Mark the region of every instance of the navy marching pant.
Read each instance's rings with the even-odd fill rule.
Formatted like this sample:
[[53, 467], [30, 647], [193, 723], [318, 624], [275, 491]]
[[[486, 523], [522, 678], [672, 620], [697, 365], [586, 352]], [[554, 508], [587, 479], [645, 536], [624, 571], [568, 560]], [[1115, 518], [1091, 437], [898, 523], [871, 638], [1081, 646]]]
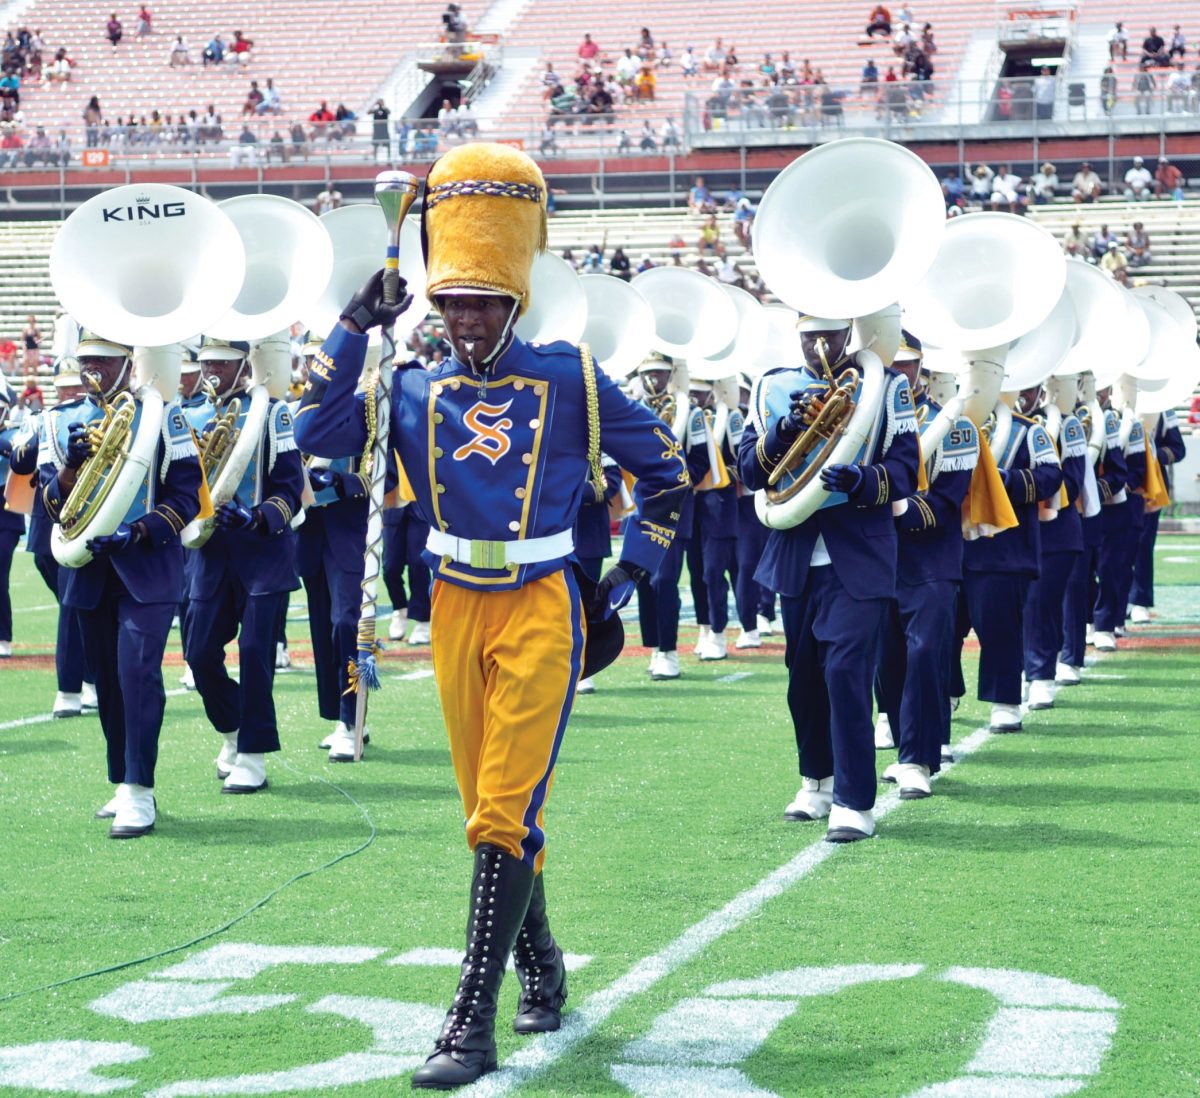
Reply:
[[[219, 733], [238, 732], [238, 752], [256, 754], [277, 751], [280, 747], [272, 694], [277, 626], [280, 608], [287, 605], [288, 592], [249, 596], [234, 573], [229, 571], [211, 598], [192, 600], [190, 630], [187, 642], [189, 663], [209, 721]], [[225, 646], [238, 638], [240, 683], [230, 678], [225, 665]]]
[[[431, 573], [421, 556], [428, 535], [429, 527], [408, 514], [406, 509], [401, 522], [385, 523], [383, 527], [383, 552], [381, 564], [384, 581], [393, 610], [407, 609], [410, 621], [429, 622], [430, 615]], [[405, 592], [404, 569], [408, 570], [409, 590]]]
[[964, 641], [971, 628], [962, 581], [955, 581], [953, 585], [954, 589], [954, 629], [951, 646], [948, 656], [948, 665], [949, 673], [948, 690], [950, 698], [961, 698], [965, 696], [966, 688], [962, 668], [962, 650]]
[[1097, 565], [1098, 591], [1094, 611], [1094, 626], [1097, 631], [1112, 633], [1125, 622], [1128, 596], [1132, 580], [1132, 571], [1138, 545], [1139, 529], [1134, 526], [1131, 517], [1129, 522], [1115, 525], [1106, 531], [1099, 548]]
[[1025, 597], [1032, 577], [1016, 573], [968, 572], [964, 574], [964, 588], [969, 618], [980, 644], [980, 654], [977, 697], [981, 701], [1018, 707], [1021, 702], [1021, 677], [1023, 666], [1023, 616]]
[[714, 632], [724, 632], [728, 624], [728, 597], [730, 585], [726, 576], [732, 575], [736, 584], [738, 569], [735, 539], [712, 537], [706, 533], [703, 537], [703, 577], [708, 606], [711, 627]]
[[707, 588], [704, 579], [705, 562], [704, 557], [704, 540], [699, 529], [700, 522], [697, 515], [695, 529], [692, 535], [685, 540], [685, 553], [689, 575], [689, 582], [698, 626], [711, 626], [710, 611]]
[[599, 557], [577, 557], [576, 560], [579, 567], [585, 576], [593, 581], [598, 583], [601, 578], [603, 570], [603, 565], [605, 558]]
[[360, 577], [337, 569], [325, 568], [302, 578], [308, 602], [309, 624], [317, 683], [318, 712], [322, 720], [341, 721], [351, 727], [355, 724], [357, 699], [354, 693], [345, 694], [348, 684], [347, 668], [356, 655], [361, 599]]
[[638, 603], [639, 623], [643, 646], [668, 652], [677, 651], [680, 608], [679, 584], [684, 558], [684, 544], [677, 536], [663, 555], [653, 576], [638, 585]]
[[891, 600], [881, 628], [880, 659], [875, 679], [881, 708], [888, 716], [899, 750], [899, 762], [924, 765], [934, 774], [940, 769], [940, 745], [950, 742], [949, 671], [955, 621], [955, 581], [943, 580], [915, 585], [897, 584], [897, 600]]
[[1040, 576], [1029, 585], [1024, 608], [1024, 670], [1027, 681], [1055, 679], [1056, 664], [1064, 642], [1066, 594], [1072, 572], [1078, 558], [1085, 554], [1073, 551], [1042, 553], [1040, 560]]
[[1137, 545], [1133, 571], [1133, 580], [1129, 597], [1130, 604], [1149, 608], [1154, 606], [1154, 551], [1159, 525], [1160, 511], [1145, 514]]
[[62, 590], [65, 577], [60, 576], [61, 567], [52, 554], [35, 553], [34, 557], [37, 570], [59, 604], [55, 654], [57, 681], [57, 690], [64, 693], [80, 693], [83, 681], [92, 681], [83, 639], [79, 611], [62, 605]]
[[770, 620], [774, 619], [774, 595], [756, 581], [754, 577], [763, 553], [770, 530], [759, 521], [755, 512], [753, 495], [749, 494], [738, 498], [738, 521], [736, 547], [737, 572], [735, 586], [735, 604], [742, 629], [747, 632], [757, 630], [757, 617], [759, 613]]
[[871, 693], [877, 643], [887, 599], [854, 600], [847, 594], [832, 566], [810, 567], [802, 595], [781, 597], [782, 615], [786, 641], [785, 662], [789, 672], [788, 701], [795, 732], [801, 777], [820, 779], [834, 776], [833, 800], [837, 805], [866, 812], [875, 804], [876, 780]]
[[1085, 544], [1083, 551], [1074, 557], [1063, 593], [1063, 635], [1060, 657], [1062, 662], [1076, 668], [1082, 668], [1084, 664], [1086, 641], [1086, 627], [1091, 616], [1095, 595], [1093, 588], [1098, 556], [1098, 546]]
[[94, 609], [77, 611], [95, 680], [100, 722], [106, 740], [108, 778], [114, 785], [122, 782], [153, 787], [165, 697], [162, 674], [162, 661], [176, 606], [172, 603], [139, 604], [130, 594], [114, 569], [110, 566], [99, 602]]
[[10, 593], [10, 578], [12, 559], [21, 535], [18, 530], [0, 530], [0, 641], [9, 641], [13, 640], [12, 623], [12, 607]]

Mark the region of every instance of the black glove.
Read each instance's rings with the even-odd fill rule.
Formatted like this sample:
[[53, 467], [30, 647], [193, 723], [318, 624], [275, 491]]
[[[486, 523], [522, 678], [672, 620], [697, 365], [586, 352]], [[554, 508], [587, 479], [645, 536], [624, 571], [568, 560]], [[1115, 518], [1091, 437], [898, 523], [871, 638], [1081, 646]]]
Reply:
[[142, 540], [144, 529], [139, 523], [128, 525], [122, 522], [111, 535], [99, 536], [87, 540], [86, 547], [97, 558], [110, 556], [123, 551]]
[[587, 617], [592, 620], [604, 620], [616, 613], [630, 601], [638, 585], [648, 574], [645, 569], [626, 562], [620, 562], [607, 571], [598, 583], [592, 605], [587, 610]]
[[344, 500], [363, 499], [369, 494], [369, 481], [360, 474], [344, 474], [325, 468], [310, 470], [309, 479], [314, 488], [322, 488], [333, 487], [339, 499]]
[[789, 394], [791, 402], [789, 414], [780, 421], [778, 432], [781, 441], [789, 443], [795, 440], [812, 422], [821, 409], [821, 402], [817, 393], [797, 390]]
[[256, 530], [261, 531], [265, 525], [262, 515], [255, 509], [246, 507], [234, 500], [221, 506], [215, 513], [215, 523], [218, 528], [225, 530]]
[[407, 293], [405, 280], [400, 277], [396, 305], [384, 304], [383, 283], [384, 270], [375, 272], [350, 300], [341, 313], [341, 319], [348, 320], [364, 333], [374, 326], [390, 327], [412, 302], [412, 296]]
[[833, 464], [821, 470], [820, 477], [826, 491], [844, 493], [848, 496], [853, 496], [858, 489], [862, 486], [864, 478], [863, 470], [858, 465], [850, 464]]
[[92, 454], [93, 450], [87, 424], [77, 422], [70, 425], [65, 462], [67, 467], [73, 469], [79, 469]]

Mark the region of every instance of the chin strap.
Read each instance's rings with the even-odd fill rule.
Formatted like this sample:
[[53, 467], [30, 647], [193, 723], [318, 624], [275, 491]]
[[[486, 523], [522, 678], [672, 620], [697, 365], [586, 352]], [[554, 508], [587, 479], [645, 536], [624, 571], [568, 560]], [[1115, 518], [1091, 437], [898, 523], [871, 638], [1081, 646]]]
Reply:
[[123, 387], [131, 364], [131, 358], [127, 356], [121, 370], [108, 390], [99, 391], [99, 374], [95, 371], [84, 371], [85, 376], [92, 381], [95, 386], [96, 390], [100, 392], [102, 398], [106, 402]]
[[468, 362], [473, 372], [480, 375], [481, 381], [479, 394], [481, 400], [486, 398], [487, 392], [488, 368], [497, 357], [506, 347], [510, 340], [511, 332], [520, 304], [520, 299], [514, 299], [512, 308], [501, 332], [500, 336], [492, 350], [481, 362], [476, 363], [474, 354], [477, 340], [463, 340], [464, 344], [467, 350]]

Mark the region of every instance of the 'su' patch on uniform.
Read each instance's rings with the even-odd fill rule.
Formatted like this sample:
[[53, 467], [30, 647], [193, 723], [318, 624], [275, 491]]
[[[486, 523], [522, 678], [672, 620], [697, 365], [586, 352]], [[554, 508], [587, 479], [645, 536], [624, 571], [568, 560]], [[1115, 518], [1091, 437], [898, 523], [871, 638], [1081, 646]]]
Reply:
[[1087, 436], [1079, 419], [1073, 415], [1068, 415], [1063, 418], [1060, 432], [1061, 442], [1061, 455], [1064, 459], [1084, 456], [1087, 451]]
[[940, 447], [939, 471], [968, 471], [974, 469], [978, 459], [979, 451], [978, 433], [972, 421], [965, 417], [959, 417], [947, 433]]
[[1132, 425], [1128, 443], [1125, 448], [1125, 453], [1134, 455], [1146, 453], [1146, 437], [1144, 429], [1140, 421], [1135, 420]]
[[1030, 460], [1030, 467], [1045, 464], [1059, 464], [1058, 457], [1048, 433], [1040, 424], [1033, 424], [1028, 431], [1027, 438]]

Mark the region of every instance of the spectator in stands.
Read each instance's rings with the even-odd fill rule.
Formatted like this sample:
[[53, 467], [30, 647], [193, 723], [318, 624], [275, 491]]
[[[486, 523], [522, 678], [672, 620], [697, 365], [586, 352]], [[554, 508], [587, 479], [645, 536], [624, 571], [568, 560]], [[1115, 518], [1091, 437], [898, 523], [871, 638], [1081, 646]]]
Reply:
[[1135, 221], [1126, 235], [1125, 242], [1125, 255], [1129, 265], [1133, 267], [1140, 267], [1152, 262], [1152, 255], [1149, 235], [1145, 232], [1142, 221]]
[[747, 252], [752, 250], [751, 236], [756, 210], [748, 197], [742, 196], [737, 201], [734, 212], [733, 222], [735, 235], [738, 241]]
[[82, 115], [85, 126], [85, 138], [87, 147], [94, 147], [98, 144], [99, 128], [102, 118], [102, 109], [97, 96], [93, 95], [89, 100]]
[[1001, 80], [995, 96], [995, 111], [997, 120], [1006, 122], [1012, 120], [1013, 110], [1012, 102], [1013, 98], [1013, 88], [1007, 80]]
[[588, 99], [586, 114], [590, 116], [588, 119], [603, 120], [609, 128], [613, 125], [614, 117], [613, 113], [615, 101], [612, 93], [607, 85], [601, 84], [592, 89]]
[[865, 97], [870, 96], [875, 97], [878, 91], [877, 87], [879, 80], [879, 71], [873, 58], [870, 58], [863, 68], [860, 79], [859, 95]]
[[619, 156], [629, 155], [633, 149], [633, 143], [625, 129], [620, 129], [618, 135], [618, 140], [616, 154]]
[[257, 113], [261, 115], [269, 113], [279, 115], [282, 111], [282, 102], [280, 94], [274, 84], [273, 78], [267, 77], [266, 86], [263, 90], [263, 99], [257, 109]]
[[64, 167], [68, 165], [72, 159], [73, 153], [70, 137], [65, 129], [59, 131], [59, 135], [56, 144], [57, 162]]
[[357, 131], [357, 113], [346, 107], [343, 103], [339, 103], [334, 113], [336, 125], [330, 130], [330, 139], [340, 141], [356, 135]]
[[707, 72], [720, 72], [725, 63], [726, 55], [721, 38], [717, 38], [712, 46], [705, 52], [703, 60], [703, 69]]
[[243, 129], [236, 143], [230, 145], [230, 159], [231, 167], [238, 168], [244, 162], [249, 166], [254, 166], [257, 162], [257, 147], [258, 139], [247, 120], [243, 125]]
[[169, 59], [169, 67], [178, 67], [188, 65], [191, 63], [190, 51], [182, 35], [177, 35], [176, 39], [171, 48]]
[[1072, 198], [1076, 203], [1093, 202], [1103, 193], [1103, 185], [1101, 179], [1094, 171], [1090, 162], [1085, 161], [1072, 179]]
[[336, 121], [334, 113], [328, 108], [327, 101], [321, 100], [318, 108], [309, 115], [308, 120], [313, 126], [310, 137], [313, 142], [326, 135], [331, 123]]
[[1109, 32], [1108, 39], [1109, 57], [1112, 61], [1128, 59], [1128, 33], [1124, 30], [1122, 22], [1116, 22], [1113, 30]]
[[717, 265], [716, 277], [721, 283], [741, 288], [743, 287], [743, 279], [740, 271], [733, 256], [726, 254]]
[[758, 68], [759, 75], [767, 82], [774, 84], [778, 80], [777, 68], [772, 58], [771, 54], [768, 52], [763, 54], [763, 59]]
[[723, 117], [728, 111], [731, 100], [736, 89], [735, 85], [727, 70], [723, 70], [714, 79], [711, 86], [712, 96], [710, 100], [710, 110]]
[[992, 181], [996, 173], [985, 164], [979, 164], [971, 172], [970, 196], [972, 201], [982, 206], [987, 204], [990, 200], [992, 192]]
[[638, 147], [642, 150], [653, 153], [658, 151], [658, 146], [652, 125], [649, 119], [644, 119]]
[[1151, 27], [1147, 36], [1143, 42], [1140, 64], [1164, 67], [1170, 64], [1164, 39], [1158, 34], [1155, 28]]
[[697, 176], [689, 193], [688, 205], [690, 213], [697, 214], [712, 214], [715, 210], [715, 202], [702, 176]]
[[697, 243], [697, 249], [701, 256], [710, 251], [718, 257], [725, 255], [725, 248], [720, 239], [721, 235], [720, 228], [715, 214], [710, 214], [702, 226]]
[[636, 51], [641, 60], [646, 61], [653, 61], [656, 56], [656, 49], [653, 36], [648, 27], [643, 27], [640, 32], [639, 41]]
[[139, 8], [136, 35], [139, 39], [152, 33], [152, 15], [147, 5], [143, 3]]
[[459, 56], [463, 51], [460, 44], [465, 42], [468, 28], [460, 7], [457, 3], [449, 3], [446, 10], [442, 16], [442, 20], [446, 41], [454, 44], [447, 52], [452, 56]]
[[649, 253], [642, 253], [639, 263], [636, 269], [636, 273], [641, 273], [647, 270], [652, 269], [657, 265], [653, 262]]
[[15, 111], [19, 107], [20, 97], [20, 76], [15, 72], [9, 71], [0, 76], [0, 100], [5, 102], [7, 109]]
[[1099, 86], [1101, 102], [1102, 107], [1106, 114], [1111, 115], [1116, 104], [1118, 96], [1118, 80], [1110, 64], [1103, 70]]
[[1088, 258], [1088, 245], [1080, 221], [1075, 221], [1068, 231], [1063, 240], [1063, 250], [1069, 256], [1084, 259]]
[[570, 247], [565, 247], [561, 254], [561, 258], [574, 270], [578, 270], [579, 264], [574, 256], [573, 251]]
[[1133, 85], [1135, 93], [1135, 112], [1139, 115], [1148, 115], [1152, 112], [1154, 92], [1156, 87], [1156, 81], [1154, 76], [1149, 70], [1146, 62], [1143, 62], [1133, 79]]
[[323, 191], [319, 192], [314, 201], [314, 210], [318, 216], [343, 206], [343, 197], [341, 192], [335, 189], [330, 183]]
[[242, 116], [251, 115], [255, 115], [259, 113], [258, 109], [264, 100], [263, 94], [259, 88], [257, 80], [251, 80], [249, 90], [243, 104], [242, 111]]
[[1168, 78], [1166, 86], [1167, 98], [1167, 110], [1182, 113], [1188, 109], [1191, 91], [1191, 80], [1185, 70], [1184, 61], [1177, 61], [1174, 69]]
[[1147, 199], [1151, 195], [1153, 177], [1144, 164], [1144, 159], [1140, 156], [1135, 156], [1131, 168], [1126, 172], [1124, 177], [1126, 198], [1139, 201]]
[[246, 38], [241, 30], [234, 30], [234, 42], [230, 46], [230, 51], [239, 65], [248, 65], [251, 59], [254, 42]]
[[210, 64], [219, 65], [223, 62], [225, 53], [225, 44], [218, 33], [209, 41], [203, 52], [202, 65], [205, 69]]
[[303, 127], [299, 121], [295, 121], [292, 125], [290, 130], [291, 150], [293, 156], [303, 156], [306, 160], [308, 156], [308, 144], [307, 135]]
[[680, 61], [680, 65], [681, 75], [686, 78], [690, 78], [698, 74], [699, 68], [699, 64], [692, 46], [689, 45], [681, 56]]
[[660, 132], [660, 139], [663, 150], [674, 149], [679, 149], [681, 145], [679, 132], [674, 119], [669, 116], [663, 123]]
[[1041, 120], [1047, 120], [1053, 118], [1056, 89], [1056, 80], [1049, 67], [1043, 66], [1034, 81], [1034, 97], [1036, 109], [1036, 117]]
[[1018, 197], [1017, 189], [1018, 179], [1011, 171], [1009, 165], [1001, 165], [991, 180], [991, 192], [989, 198], [991, 209], [1010, 213]]
[[555, 89], [561, 88], [562, 84], [561, 78], [554, 68], [553, 62], [547, 60], [544, 73], [543, 71], [541, 82], [543, 89], [542, 96], [543, 100], [547, 100], [555, 93]]
[[[42, 335], [35, 314], [28, 314], [25, 326], [22, 330], [21, 336], [24, 349], [23, 362], [24, 374], [27, 381], [32, 378], [36, 378], [37, 367], [40, 363], [40, 347], [42, 340]], [[3, 146], [8, 149], [14, 146]]]
[[877, 34], [884, 37], [890, 37], [892, 29], [891, 14], [887, 7], [882, 4], [877, 4], [870, 13], [866, 30], [867, 37], [872, 37]]
[[938, 48], [934, 39], [934, 34], [932, 24], [927, 22], [923, 25], [919, 45], [921, 49], [928, 57], [932, 58], [937, 52]]
[[1039, 205], [1053, 201], [1059, 182], [1054, 163], [1047, 162], [1042, 165], [1040, 170], [1030, 179], [1034, 202]]
[[1105, 254], [1110, 246], [1117, 246], [1117, 238], [1109, 229], [1108, 224], [1102, 224], [1099, 230], [1092, 236], [1089, 244], [1091, 256], [1094, 261], [1101, 259]]
[[372, 153], [377, 156], [379, 149], [383, 150], [385, 157], [390, 156], [390, 142], [389, 125], [390, 111], [383, 99], [379, 98], [370, 112], [372, 120]]
[[223, 121], [221, 116], [215, 109], [215, 104], [209, 103], [202, 120], [201, 134], [202, 139], [215, 143], [220, 142], [223, 137]]
[[443, 99], [437, 114], [438, 127], [444, 138], [459, 136], [459, 131], [454, 106], [449, 99]]
[[53, 61], [44, 69], [46, 81], [53, 83], [64, 83], [70, 81], [71, 77], [72, 62], [64, 48], [59, 48], [56, 52]]
[[901, 31], [893, 38], [893, 52], [898, 56], [903, 57], [910, 47], [917, 44], [917, 37], [908, 23], [902, 25]]
[[548, 118], [543, 129], [539, 146], [540, 154], [544, 156], [557, 155], [560, 150], [556, 138], [555, 128], [551, 120]]
[[1158, 159], [1155, 175], [1154, 189], [1156, 196], [1181, 200], [1184, 196], [1184, 176], [1180, 169], [1171, 163], [1167, 157], [1161, 155]]
[[617, 60], [615, 68], [617, 80], [623, 87], [632, 83], [637, 74], [640, 63], [638, 58], [634, 57], [632, 49], [626, 47], [621, 57]]
[[1186, 53], [1186, 39], [1179, 24], [1173, 26], [1173, 33], [1168, 52], [1168, 57], [1173, 58], [1177, 56], [1181, 61]]
[[1127, 261], [1118, 241], [1111, 240], [1099, 261], [1099, 267], [1111, 275], [1117, 271], [1126, 267]]
[[112, 46], [112, 51], [115, 54], [123, 35], [122, 25], [115, 12], [111, 14], [106, 26], [106, 36]]
[[618, 246], [615, 250], [611, 258], [609, 266], [611, 274], [625, 281], [629, 281], [631, 277], [631, 264], [622, 247]]
[[643, 61], [634, 81], [634, 86], [636, 93], [636, 98], [640, 101], [654, 101], [656, 94], [656, 77], [651, 63]]
[[602, 273], [603, 269], [603, 246], [593, 244], [589, 248], [581, 265], [583, 270], [588, 273]]
[[964, 202], [964, 195], [965, 187], [957, 168], [951, 168], [943, 178], [941, 184], [944, 198], [947, 209], [954, 207], [961, 207]]
[[582, 42], [577, 50], [578, 57], [586, 64], [591, 64], [597, 57], [600, 51], [598, 45], [594, 42], [590, 33], [585, 33]]

